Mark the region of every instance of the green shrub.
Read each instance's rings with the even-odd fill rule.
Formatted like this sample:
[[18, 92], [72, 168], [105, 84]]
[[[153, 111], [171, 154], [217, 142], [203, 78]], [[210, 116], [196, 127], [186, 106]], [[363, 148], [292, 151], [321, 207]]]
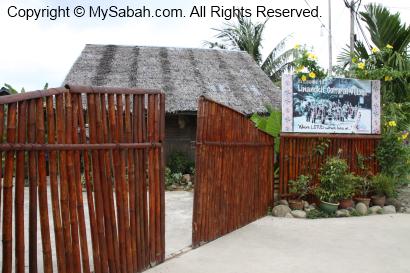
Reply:
[[307, 212], [306, 218], [310, 219], [327, 218], [331, 218], [336, 217], [336, 214], [334, 213], [328, 213], [318, 209], [314, 209]]
[[340, 188], [340, 199], [348, 199], [352, 198], [354, 194], [355, 194], [357, 189], [357, 185], [361, 179], [361, 177], [359, 177], [351, 173], [348, 173], [343, 176], [341, 181], [344, 186]]
[[378, 161], [381, 168], [381, 172], [391, 177], [395, 178], [398, 182], [403, 183], [408, 183], [409, 181], [408, 176], [410, 172], [410, 148], [408, 144], [409, 138], [409, 133], [406, 131], [402, 131], [398, 128], [398, 124], [393, 120], [385, 121], [385, 125], [383, 129], [382, 138], [376, 150], [376, 157]]
[[170, 156], [167, 163], [167, 167], [169, 168], [172, 173], [192, 174], [192, 172], [194, 168], [194, 162], [187, 157], [184, 153], [180, 152], [175, 152], [170, 155]]
[[332, 203], [336, 203], [345, 197], [348, 190], [350, 190], [350, 185], [348, 185], [346, 177], [348, 174], [348, 166], [346, 161], [337, 157], [329, 157], [323, 165], [320, 172], [319, 176], [320, 180], [320, 185], [316, 188], [314, 192], [320, 200]]
[[394, 197], [396, 194], [396, 184], [395, 179], [382, 173], [372, 177], [372, 188], [375, 194], [382, 196], [384, 195], [388, 197]]
[[298, 199], [302, 198], [308, 194], [310, 189], [310, 185], [311, 177], [306, 175], [301, 175], [295, 180], [289, 180], [289, 191], [290, 193], [295, 195]]
[[182, 184], [183, 180], [183, 174], [181, 173], [173, 173], [170, 168], [165, 168], [165, 185], [168, 187], [175, 184], [175, 185], [179, 185]]

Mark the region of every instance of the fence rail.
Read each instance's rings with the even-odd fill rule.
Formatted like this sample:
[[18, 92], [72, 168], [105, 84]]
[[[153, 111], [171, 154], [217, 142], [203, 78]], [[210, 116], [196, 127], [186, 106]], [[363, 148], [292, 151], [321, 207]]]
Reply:
[[[152, 265], [163, 261], [165, 252], [164, 205], [164, 163], [162, 154], [164, 134], [164, 94], [155, 90], [100, 88], [76, 86], [0, 97], [0, 156], [3, 162], [0, 172], [2, 207], [0, 211], [0, 226], [2, 237], [2, 252], [0, 256], [3, 273], [16, 272], [72, 272], [119, 272], [124, 273], [141, 271]], [[38, 239], [41, 243], [38, 249]]]
[[274, 161], [274, 142], [272, 137], [256, 129], [253, 123], [242, 114], [230, 108], [201, 96], [199, 103], [197, 130], [196, 175], [193, 221], [193, 246], [196, 247], [205, 242], [213, 240], [266, 215], [269, 206], [273, 205]]
[[[313, 183], [318, 183], [318, 175], [322, 164], [327, 157], [338, 155], [347, 160], [351, 172], [359, 174], [369, 171], [375, 174], [380, 170], [375, 155], [375, 151], [381, 137], [380, 135], [351, 135], [329, 134], [304, 134], [282, 133], [280, 137], [280, 172], [279, 193], [281, 197], [289, 197], [288, 185], [288, 181], [295, 179], [300, 175], [312, 174]], [[362, 158], [364, 165], [364, 169], [360, 167], [358, 163]]]

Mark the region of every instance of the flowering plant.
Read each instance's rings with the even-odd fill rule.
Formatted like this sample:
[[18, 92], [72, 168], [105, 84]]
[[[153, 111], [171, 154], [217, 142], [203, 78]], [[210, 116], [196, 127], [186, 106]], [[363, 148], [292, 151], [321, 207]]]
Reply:
[[387, 59], [392, 55], [393, 51], [393, 46], [387, 44], [384, 48], [380, 49], [374, 46], [371, 50], [371, 54], [368, 55], [366, 59], [355, 56], [352, 57], [351, 62], [350, 71], [348, 72], [349, 76], [364, 79], [368, 79], [379, 80], [387, 82], [393, 81], [395, 79], [403, 76], [403, 72], [400, 72], [386, 65], [385, 64]]
[[295, 70], [296, 74], [300, 80], [304, 81], [308, 80], [321, 79], [325, 78], [327, 75], [323, 68], [321, 68], [317, 61], [318, 59], [316, 55], [308, 51], [305, 46], [302, 47], [299, 45], [294, 46], [296, 57], [294, 61]]

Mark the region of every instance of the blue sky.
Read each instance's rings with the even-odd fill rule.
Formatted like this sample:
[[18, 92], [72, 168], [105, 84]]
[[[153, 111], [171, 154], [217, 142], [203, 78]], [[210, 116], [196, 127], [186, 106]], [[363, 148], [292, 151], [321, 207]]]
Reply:
[[[220, 28], [227, 21], [221, 18], [185, 18], [163, 19], [146, 18], [112, 19], [104, 21], [98, 19], [80, 18], [69, 18], [53, 21], [46, 19], [35, 21], [8, 17], [7, 12], [8, 7], [12, 5], [22, 8], [41, 8], [61, 6], [68, 6], [72, 9], [78, 5], [86, 6], [90, 5], [107, 7], [111, 5], [139, 7], [145, 5], [151, 8], [179, 8], [189, 11], [193, 5], [222, 5], [226, 8], [234, 6], [242, 6], [254, 9], [258, 5], [263, 5], [269, 8], [295, 8], [308, 7], [306, 1], [313, 7], [319, 6], [321, 23], [315, 18], [271, 18], [267, 24], [264, 39], [264, 54], [268, 53], [283, 37], [292, 34], [292, 38], [289, 43], [290, 48], [296, 43], [312, 46], [315, 53], [319, 55], [322, 66], [327, 67], [328, 52], [327, 47], [327, 30], [320, 27], [322, 21], [328, 28], [328, 9], [327, 0], [295, 0], [283, 1], [261, 0], [250, 1], [238, 0], [231, 0], [217, 1], [213, 0], [133, 1], [80, 1], [74, 0], [68, 1], [12, 0], [1, 0], [0, 7], [0, 84], [8, 83], [20, 90], [23, 86], [27, 91], [41, 89], [47, 81], [50, 87], [60, 86], [65, 76], [85, 45], [89, 43], [129, 45], [145, 45], [187, 47], [203, 47], [203, 40], [212, 40], [216, 32], [210, 28]], [[333, 55], [335, 63], [339, 51], [349, 42], [349, 11], [344, 5], [343, 0], [332, 0]], [[374, 1], [362, 0], [363, 4], [374, 2], [383, 3], [393, 11], [400, 11], [402, 20], [410, 24], [410, 3], [406, 0]], [[256, 21], [263, 21], [262, 18], [251, 18]]]

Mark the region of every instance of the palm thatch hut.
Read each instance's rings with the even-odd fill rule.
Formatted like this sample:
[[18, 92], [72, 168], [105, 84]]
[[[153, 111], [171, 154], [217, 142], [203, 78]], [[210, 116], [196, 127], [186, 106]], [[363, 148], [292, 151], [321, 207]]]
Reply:
[[166, 136], [165, 151], [168, 156], [175, 151], [182, 151], [194, 159], [194, 145], [196, 130], [196, 121], [197, 101], [200, 95], [204, 95], [246, 114], [251, 114], [257, 112], [265, 112], [265, 104], [270, 104], [280, 108], [281, 92], [273, 84], [251, 57], [246, 52], [212, 49], [156, 47], [134, 46], [100, 45], [87, 44], [74, 64], [65, 79], [64, 83], [83, 85], [159, 89], [163, 90], [166, 95]]

